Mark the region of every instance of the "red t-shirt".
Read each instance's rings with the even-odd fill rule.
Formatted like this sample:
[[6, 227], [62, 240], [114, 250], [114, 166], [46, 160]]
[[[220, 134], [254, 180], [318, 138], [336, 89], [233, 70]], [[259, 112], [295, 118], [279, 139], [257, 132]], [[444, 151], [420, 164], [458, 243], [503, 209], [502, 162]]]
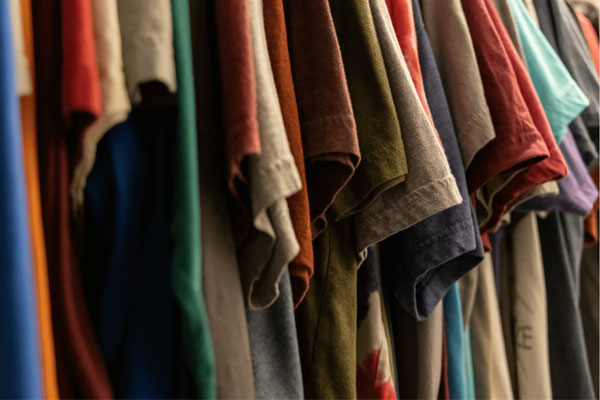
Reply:
[[483, 232], [493, 229], [498, 223], [511, 205], [518, 197], [535, 187], [549, 181], [560, 179], [567, 174], [567, 166], [558, 147], [542, 105], [527, 70], [513, 45], [511, 40], [499, 16], [490, 0], [483, 0], [491, 19], [490, 23], [495, 27], [504, 46], [514, 71], [517, 83], [535, 127], [541, 135], [549, 154], [547, 158], [518, 172], [494, 197], [492, 204], [492, 216], [485, 225], [480, 228]]
[[81, 0], [62, 1], [62, 26], [61, 25], [61, 8], [56, 3], [43, 0], [33, 0], [32, 7], [34, 26], [34, 40], [36, 63], [44, 67], [35, 69], [37, 97], [37, 115], [39, 142], [40, 181], [47, 256], [59, 389], [60, 397], [111, 398], [112, 394], [110, 384], [96, 340], [88, 313], [71, 233], [69, 198], [69, 188], [71, 173], [69, 166], [71, 160], [67, 144], [67, 131], [82, 132], [73, 126], [69, 128], [65, 122], [63, 111], [72, 114], [75, 110], [96, 117], [101, 111], [100, 89], [96, 67], [89, 1]]

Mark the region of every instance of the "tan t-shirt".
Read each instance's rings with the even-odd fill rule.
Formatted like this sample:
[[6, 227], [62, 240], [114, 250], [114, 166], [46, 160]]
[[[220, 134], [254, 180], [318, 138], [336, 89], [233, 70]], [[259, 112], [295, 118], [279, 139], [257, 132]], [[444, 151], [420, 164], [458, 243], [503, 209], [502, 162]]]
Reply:
[[140, 84], [153, 81], [161, 82], [169, 91], [174, 93], [176, 89], [175, 63], [174, 58], [172, 17], [170, 0], [118, 0], [118, 13], [121, 31], [123, 62], [128, 90], [132, 103], [140, 103], [142, 99], [142, 94], [140, 90]]
[[10, 7], [11, 15], [10, 17], [12, 30], [13, 48], [17, 91], [20, 96], [31, 94], [33, 90], [31, 73], [28, 59], [25, 50], [23, 31], [23, 25], [22, 21], [20, 0], [10, 0]]
[[475, 268], [478, 272], [478, 285], [470, 321], [471, 346], [476, 397], [488, 399], [514, 399], [508, 367], [498, 301], [494, 278], [494, 271], [490, 252], [486, 254], [484, 260]]
[[248, 0], [254, 66], [256, 81], [258, 118], [261, 147], [261, 154], [248, 158], [248, 170], [253, 228], [238, 247], [240, 268], [243, 288], [250, 309], [257, 309], [270, 306], [279, 296], [279, 279], [290, 261], [298, 254], [299, 248], [292, 225], [286, 198], [300, 190], [301, 181], [289, 147], [270, 63], [265, 33], [261, 0]]
[[542, 398], [548, 399], [552, 398], [548, 341], [547, 310], [544, 269], [539, 236], [537, 218], [535, 212], [530, 212], [507, 229], [501, 249], [501, 306], [502, 322], [509, 368], [514, 392], [519, 399]]
[[81, 159], [75, 168], [70, 188], [74, 212], [79, 215], [83, 206], [83, 193], [86, 183], [87, 177], [91, 171], [95, 160], [97, 144], [107, 131], [117, 124], [124, 121], [127, 117], [131, 109], [130, 101], [128, 96], [123, 67], [120, 28], [117, 10], [117, 0], [92, 0], [92, 18], [96, 57], [100, 80], [103, 113], [89, 126], [83, 136], [82, 153]]
[[476, 57], [469, 30], [461, 4], [460, 0], [421, 0], [424, 21], [451, 111], [464, 165], [468, 167], [476, 153], [495, 137], [495, 132], [486, 100]]
[[369, 207], [362, 210], [356, 215], [356, 231], [357, 249], [360, 253], [368, 246], [384, 239], [421, 221], [436, 213], [461, 203], [462, 199], [440, 143], [419, 99], [401, 50], [384, 0], [370, 0], [372, 15], [388, 78], [397, 116], [403, 136], [404, 149], [406, 155], [408, 171], [404, 182], [383, 192], [373, 201]]

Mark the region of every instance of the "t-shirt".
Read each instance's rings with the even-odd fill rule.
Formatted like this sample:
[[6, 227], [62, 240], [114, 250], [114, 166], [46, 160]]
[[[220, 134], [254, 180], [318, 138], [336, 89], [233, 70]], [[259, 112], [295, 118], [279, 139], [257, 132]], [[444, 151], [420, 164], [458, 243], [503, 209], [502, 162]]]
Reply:
[[10, 0], [10, 21], [12, 29], [12, 47], [14, 54], [12, 58], [14, 62], [14, 68], [16, 80], [17, 93], [21, 96], [31, 94], [33, 90], [33, 86], [29, 60], [26, 54], [21, 5], [19, 0]]
[[448, 291], [443, 300], [445, 334], [447, 346], [448, 362], [448, 374], [450, 397], [452, 399], [463, 399], [467, 398], [467, 384], [463, 330], [463, 324], [461, 302], [458, 283], [455, 283]]
[[[121, 33], [123, 63], [128, 91], [132, 103], [139, 104], [142, 100], [142, 93], [140, 89], [140, 84], [150, 82], [160, 82], [169, 92], [174, 93], [177, 88], [173, 44], [173, 28], [171, 6], [170, 0], [119, 0], [117, 3], [120, 29]], [[166, 96], [160, 96], [159, 102], [168, 101]]]
[[[75, 255], [71, 233], [69, 196], [68, 189], [71, 176], [68, 138], [81, 133], [81, 126], [73, 126], [69, 132], [64, 119], [64, 105], [74, 105], [74, 101], [63, 98], [68, 92], [62, 88], [70, 85], [83, 95], [79, 100], [87, 95], [88, 108], [76, 109], [84, 112], [99, 111], [100, 99], [95, 97], [94, 91], [81, 91], [81, 85], [87, 86], [87, 81], [67, 84], [63, 79], [63, 67], [75, 61], [64, 63], [62, 46], [61, 9], [55, 2], [36, 1], [32, 2], [36, 63], [45, 67], [36, 69], [36, 106], [38, 127], [39, 151], [40, 178], [43, 220], [44, 224], [52, 311], [52, 323], [55, 341], [56, 361], [60, 395], [66, 397], [112, 397], [112, 391], [93, 330], [84, 297], [79, 267]], [[96, 63], [87, 60], [81, 70], [96, 68]], [[83, 54], [94, 56], [93, 47], [82, 49]], [[91, 16], [87, 16], [89, 24], [89, 40], [93, 36], [91, 30]], [[78, 25], [77, 18], [72, 18], [70, 23]], [[82, 4], [83, 9], [89, 10], [90, 4]], [[79, 124], [79, 118], [72, 118], [72, 122]], [[74, 9], [64, 13], [75, 12], [82, 9]]]
[[511, 380], [514, 394], [519, 398], [552, 398], [548, 344], [546, 293], [542, 255], [538, 230], [537, 219], [534, 212], [529, 212], [506, 228], [501, 246], [497, 249], [500, 256], [500, 298], [502, 321], [508, 364], [511, 375]]
[[209, 327], [209, 323], [202, 290], [202, 272], [200, 210], [200, 200], [198, 178], [198, 165], [196, 113], [189, 8], [188, 2], [171, 0], [175, 62], [177, 81], [177, 129], [174, 142], [174, 173], [171, 234], [172, 253], [171, 282], [174, 294], [181, 307], [179, 332], [181, 350], [185, 355], [183, 359], [194, 385], [194, 397], [215, 398], [217, 394], [215, 363]]
[[357, 363], [356, 390], [358, 399], [385, 399], [396, 400], [395, 382], [392, 367], [393, 359], [391, 346], [388, 340], [387, 323], [385, 316], [385, 306], [382, 299], [382, 292], [377, 251], [375, 246], [369, 246], [368, 255], [358, 271], [357, 298], [357, 336], [356, 341]]
[[[501, 176], [500, 182], [495, 185], [502, 187], [507, 179], [516, 171], [541, 161], [549, 156], [547, 147], [535, 125], [519, 86], [513, 62], [518, 56], [509, 41], [503, 41], [484, 0], [467, 1], [463, 0], [462, 5], [469, 28], [473, 45], [475, 50], [487, 101], [494, 125], [496, 137], [477, 153], [467, 170], [467, 177], [470, 193], [474, 193], [495, 177]], [[509, 57], [509, 52], [513, 53], [513, 58]], [[525, 73], [521, 65], [521, 74]]]
[[215, 3], [215, 16], [219, 53], [220, 81], [224, 137], [226, 155], [227, 181], [230, 191], [236, 199], [241, 210], [236, 210], [245, 216], [244, 220], [237, 219], [242, 226], [234, 230], [238, 240], [247, 233], [250, 224], [249, 219], [245, 214], [249, 214], [250, 206], [247, 201], [247, 170], [243, 169], [243, 163], [250, 155], [259, 155], [261, 148], [258, 127], [257, 112], [256, 81], [252, 51], [250, 27], [247, 1], [222, 0]]
[[307, 186], [312, 226], [312, 238], [316, 238], [327, 226], [326, 212], [331, 206], [340, 190], [344, 187], [352, 176], [360, 160], [357, 132], [340, 47], [327, 0], [314, 0], [309, 4], [303, 1], [293, 1], [285, 2], [285, 9], [289, 51], [301, 129], [302, 142], [305, 160]]
[[[440, 391], [440, 386], [442, 378], [444, 313], [442, 303], [438, 304], [426, 320], [418, 321], [411, 315], [407, 313], [404, 309], [394, 298], [387, 305], [390, 309], [396, 355], [396, 363], [399, 398], [412, 399], [437, 399]], [[385, 269], [383, 275], [385, 280], [386, 273]]]
[[252, 212], [253, 229], [238, 246], [238, 257], [243, 288], [250, 309], [258, 309], [270, 306], [279, 296], [279, 280], [285, 268], [298, 255], [299, 247], [294, 232], [286, 199], [301, 189], [301, 181], [289, 147], [270, 63], [265, 33], [261, 0], [250, 0], [248, 4], [256, 81], [259, 129], [261, 145], [261, 154], [248, 159], [248, 182]]
[[305, 299], [296, 310], [297, 337], [300, 351], [305, 398], [356, 398], [357, 366], [357, 272], [359, 260], [355, 252], [355, 246], [353, 218], [347, 218], [337, 222], [331, 222], [328, 227], [314, 242], [315, 258], [315, 272]]
[[26, 186], [21, 129], [19, 121], [19, 108], [10, 14], [9, 3], [5, 1], [0, 4], [0, 141], [2, 154], [0, 168], [0, 183], [7, 189], [0, 204], [0, 213], [3, 223], [1, 234], [0, 254], [3, 261], [0, 292], [1, 322], [4, 328], [0, 336], [0, 344], [3, 354], [0, 364], [0, 384], [3, 396], [40, 398], [45, 394], [40, 355], [40, 325], [36, 308], [35, 276], [34, 264], [31, 258], [31, 248], [32, 244], [29, 230]]
[[479, 276], [477, 286], [476, 295], [469, 324], [475, 389], [476, 398], [514, 398], [508, 368], [495, 282], [494, 275], [494, 270], [490, 253], [486, 253], [484, 260], [476, 269]]
[[[514, 11], [511, 10], [508, 0], [492, 0], [492, 3], [506, 30], [513, 44], [521, 59], [524, 61], [525, 57], [522, 44], [518, 32], [514, 15]], [[524, 0], [520, 0], [521, 2]]]
[[268, 308], [260, 310], [247, 310], [247, 317], [254, 377], [254, 398], [259, 399], [303, 399], [304, 395], [300, 356], [297, 338], [296, 324], [294, 318], [294, 307], [289, 272], [285, 269], [279, 283], [279, 290], [280, 294], [275, 303]]
[[591, 104], [582, 112], [582, 119], [590, 137], [598, 148], [598, 135], [600, 102], [598, 98], [599, 86], [598, 78], [593, 61], [591, 59], [589, 50], [580, 28], [577, 20], [566, 3], [561, 0], [534, 0], [539, 22], [540, 28], [561, 58], [565, 65], [588, 99]]
[[413, 18], [412, 0], [386, 0], [386, 2], [390, 17], [396, 36], [398, 42], [400, 46], [414, 85], [420, 101], [432, 126], [434, 124], [425, 93], [420, 67], [417, 45], [417, 39], [415, 26]]
[[[480, 16], [480, 18], [487, 15], [490, 23], [497, 34], [501, 44], [505, 50], [510, 70], [514, 75], [519, 95], [525, 103], [525, 112], [529, 115], [535, 127], [534, 133], [539, 135], [549, 154], [548, 158], [521, 170], [517, 170], [512, 176], [499, 177], [490, 183], [486, 189], [485, 203], [491, 206], [485, 216], [480, 217], [480, 228], [483, 233], [495, 227], [509, 208], [520, 196], [534, 187], [546, 182], [559, 179], [567, 174], [566, 166], [557, 145], [533, 85], [525, 68], [518, 56], [500, 20], [489, 0], [480, 3], [480, 10], [474, 1], [467, 5], [463, 1], [463, 7], [473, 12], [472, 17]], [[522, 135], [518, 135], [519, 129], [513, 132], [520, 141]], [[505, 115], [501, 117], [504, 122], [511, 116]], [[470, 23], [477, 23], [467, 18]], [[519, 122], [515, 121], [512, 123], [519, 124]]]
[[[402, 130], [408, 131], [403, 140], [409, 172], [404, 182], [381, 193], [368, 208], [361, 211], [356, 215], [356, 228], [357, 248], [359, 252], [372, 244], [380, 241], [462, 201], [461, 197], [443, 150], [438, 141], [435, 133], [424, 112], [411, 80], [410, 75], [396, 38], [393, 33], [393, 27], [384, 3], [379, 0], [373, 0], [370, 7], [378, 37], [399, 123]], [[408, 297], [414, 297], [410, 282], [407, 282]], [[410, 306], [402, 301], [403, 306]]]
[[201, 206], [202, 286], [209, 322], [215, 359], [218, 398], [252, 398], [254, 393], [253, 374], [244, 299], [240, 278], [231, 223], [231, 214], [226, 200], [228, 195], [225, 145], [220, 124], [220, 112], [218, 68], [218, 55], [213, 8], [209, 3], [199, 0], [190, 1], [190, 16], [196, 102], [200, 201]]
[[588, 361], [579, 303], [581, 282], [581, 264], [583, 241], [583, 217], [572, 214], [553, 212], [544, 219], [538, 218], [539, 232], [543, 258], [547, 297], [547, 301], [550, 365], [552, 392], [554, 398], [593, 398], [595, 394]]
[[[422, 21], [419, 4], [414, 3], [414, 18], [418, 43], [419, 58], [427, 98], [430, 103], [433, 117], [445, 151], [445, 158], [449, 162], [453, 176], [462, 199], [460, 203], [430, 215], [420, 222], [393, 236], [381, 244], [383, 261], [393, 266], [394, 275], [393, 284], [396, 296], [409, 313], [420, 319], [425, 318], [443, 297], [445, 293], [455, 280], [481, 261], [483, 253], [475, 216], [469, 201], [464, 171], [457, 144], [450, 115], [440, 80]], [[408, 160], [412, 157], [408, 136], [406, 140]], [[434, 138], [429, 146], [437, 148]], [[405, 184], [410, 183], [411, 175], [410, 171]], [[425, 200], [418, 200], [420, 204], [425, 204]], [[435, 197], [435, 193], [431, 193], [427, 196]], [[432, 168], [429, 161], [427, 168]]]
[[567, 132], [568, 124], [588, 106], [589, 102], [579, 87], [575, 82], [560, 59], [530, 16], [521, 0], [509, 0], [524, 51], [525, 59], [531, 78], [541, 102], [557, 143], [561, 142]]
[[[468, 168], [476, 153], [491, 141], [495, 136], [494, 128], [486, 100], [482, 81], [468, 26], [459, 0], [449, 0], [441, 2], [434, 0], [422, 0], [421, 5], [423, 12], [424, 22], [442, 81], [449, 105], [464, 166]], [[454, 55], [461, 54], [460, 58]]]
[[585, 216], [591, 211], [598, 197], [598, 190], [587, 169], [578, 150], [572, 134], [569, 131], [560, 145], [561, 151], [569, 169], [567, 176], [558, 182], [560, 190], [558, 194], [539, 198], [533, 199], [523, 204], [521, 208], [532, 210], [543, 210], [567, 212]]
[[296, 238], [300, 249], [298, 255], [288, 266], [291, 280], [295, 307], [301, 302], [308, 289], [309, 281], [314, 269], [314, 261], [311, 230], [311, 224], [304, 156], [296, 98], [292, 76], [286, 31], [283, 0], [265, 0], [263, 5], [265, 22], [265, 31], [269, 48], [269, 54], [284, 123], [291, 152], [298, 170], [302, 186], [300, 191], [288, 198], [288, 204]]
[[[56, 368], [56, 361], [48, 279], [48, 273], [40, 190], [37, 129], [35, 103], [35, 91], [33, 86], [30, 94], [20, 97], [21, 125], [23, 136], [23, 143], [29, 213], [29, 220], [33, 259], [35, 268], [37, 309], [39, 316], [40, 340], [40, 347], [44, 388], [43, 395], [49, 398], [59, 398]], [[33, 36], [31, 6], [31, 0], [21, 0], [21, 11], [24, 41], [24, 49], [29, 65], [34, 65], [33, 48]]]
[[[330, 5], [333, 19], [340, 46], [356, 123], [361, 154], [361, 161], [352, 178], [337, 196], [331, 210], [331, 215], [337, 221], [359, 212], [366, 216], [373, 209], [372, 204], [377, 197], [404, 181], [407, 170], [407, 166], [404, 148], [384, 60], [378, 40], [369, 5], [364, 2], [356, 0], [350, 1], [331, 0]], [[375, 215], [381, 217], [383, 209], [377, 208]], [[382, 229], [393, 231], [393, 227], [382, 226]]]
[[172, 128], [177, 122], [175, 109], [171, 107], [163, 110], [137, 111], [126, 121], [113, 127], [99, 144], [96, 162], [89, 176], [85, 191], [85, 230], [82, 269], [85, 293], [104, 360], [107, 366], [116, 397], [174, 397], [175, 333], [175, 322], [171, 264], [172, 260], [170, 224], [172, 186], [170, 182], [173, 171], [170, 154], [174, 140]]
[[69, 119], [71, 112], [79, 112], [88, 113], [95, 117], [102, 113], [102, 100], [99, 75], [96, 58], [92, 19], [92, 9], [91, 2], [79, 0], [61, 0], [62, 17], [61, 21], [62, 25], [63, 93], [63, 110]]
[[93, 166], [98, 142], [110, 128], [126, 119], [131, 108], [126, 86], [123, 66], [120, 30], [116, 0], [95, 0], [91, 2], [92, 8], [92, 21], [97, 65], [99, 76], [102, 101], [102, 114], [86, 129], [82, 142], [82, 151], [81, 158], [75, 167], [70, 189], [72, 205], [76, 216], [81, 216], [83, 204], [83, 194], [87, 177]]

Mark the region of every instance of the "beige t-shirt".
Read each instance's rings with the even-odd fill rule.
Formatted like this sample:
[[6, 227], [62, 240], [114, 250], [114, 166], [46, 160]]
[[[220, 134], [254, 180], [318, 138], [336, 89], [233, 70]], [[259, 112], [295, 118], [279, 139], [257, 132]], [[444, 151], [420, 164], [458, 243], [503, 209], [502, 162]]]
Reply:
[[470, 34], [460, 0], [421, 0], [424, 22], [437, 64], [452, 115], [464, 165], [468, 167], [476, 153], [495, 137], [495, 132], [486, 100], [475, 53]]
[[142, 96], [140, 89], [140, 84], [148, 82], [155, 81], [163, 83], [170, 92], [176, 92], [176, 79], [173, 42], [173, 32], [171, 6], [170, 0], [118, 0], [118, 15], [121, 29], [122, 51], [123, 62], [129, 96], [134, 104], [141, 102]]
[[400, 398], [411, 399], [438, 399], [442, 375], [443, 325], [444, 315], [441, 301], [425, 321], [418, 321], [404, 310], [395, 300], [391, 312], [395, 345], [398, 386]]
[[478, 286], [470, 320], [470, 334], [475, 387], [476, 397], [488, 399], [514, 399], [508, 366], [498, 302], [494, 278], [494, 271], [490, 252], [486, 254], [484, 260], [475, 268], [478, 272]]
[[502, 322], [509, 368], [514, 392], [519, 399], [542, 398], [548, 399], [552, 398], [549, 357], [546, 292], [544, 270], [536, 214], [530, 212], [517, 222], [508, 228], [501, 249], [501, 306]]
[[31, 73], [28, 59], [25, 50], [21, 12], [20, 0], [10, 0], [11, 21], [13, 45], [14, 59], [16, 78], [17, 93], [21, 96], [32, 94], [33, 89]]
[[365, 209], [356, 214], [356, 231], [357, 249], [360, 253], [367, 247], [411, 226], [441, 211], [461, 203], [462, 199], [440, 143], [421, 104], [403, 56], [384, 0], [370, 0], [371, 11], [388, 78], [396, 112], [400, 126], [406, 156], [408, 171], [404, 182], [383, 192]]
[[256, 79], [258, 117], [261, 148], [261, 154], [249, 158], [248, 163], [249, 188], [250, 192], [253, 227], [238, 248], [242, 283], [250, 310], [269, 307], [279, 296], [279, 281], [284, 270], [290, 262], [298, 254], [299, 248], [292, 225], [286, 198], [300, 190], [301, 181], [289, 147], [270, 63], [265, 33], [261, 0], [248, 0], [254, 63]]
[[103, 112], [87, 129], [83, 137], [82, 152], [82, 157], [75, 168], [70, 190], [75, 214], [79, 215], [83, 205], [83, 194], [87, 178], [94, 164], [95, 160], [97, 145], [106, 132], [113, 127], [126, 119], [131, 109], [131, 105], [128, 96], [123, 67], [120, 29], [117, 8], [117, 0], [92, 0], [92, 17], [96, 57], [100, 80], [102, 99], [102, 108]]

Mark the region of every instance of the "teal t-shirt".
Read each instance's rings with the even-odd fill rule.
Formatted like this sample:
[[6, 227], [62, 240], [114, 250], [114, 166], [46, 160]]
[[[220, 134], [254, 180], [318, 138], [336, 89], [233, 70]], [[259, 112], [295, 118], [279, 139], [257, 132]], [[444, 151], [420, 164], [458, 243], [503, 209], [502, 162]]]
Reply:
[[521, 0], [509, 0], [510, 6], [522, 45], [528, 69], [532, 80], [552, 129], [556, 142], [560, 143], [566, 134], [569, 123], [581, 113], [589, 104], [588, 99], [573, 79], [561, 60], [527, 11]]
[[171, 229], [174, 245], [172, 263], [172, 280], [174, 293], [181, 306], [182, 324], [181, 328], [182, 342], [186, 364], [196, 386], [195, 396], [202, 398], [216, 398], [216, 379], [215, 364], [207, 314], [202, 293], [199, 181], [198, 173], [197, 136], [190, 27], [188, 1], [172, 0], [173, 34], [178, 93], [178, 116], [177, 137], [175, 147], [175, 176], [173, 220]]

